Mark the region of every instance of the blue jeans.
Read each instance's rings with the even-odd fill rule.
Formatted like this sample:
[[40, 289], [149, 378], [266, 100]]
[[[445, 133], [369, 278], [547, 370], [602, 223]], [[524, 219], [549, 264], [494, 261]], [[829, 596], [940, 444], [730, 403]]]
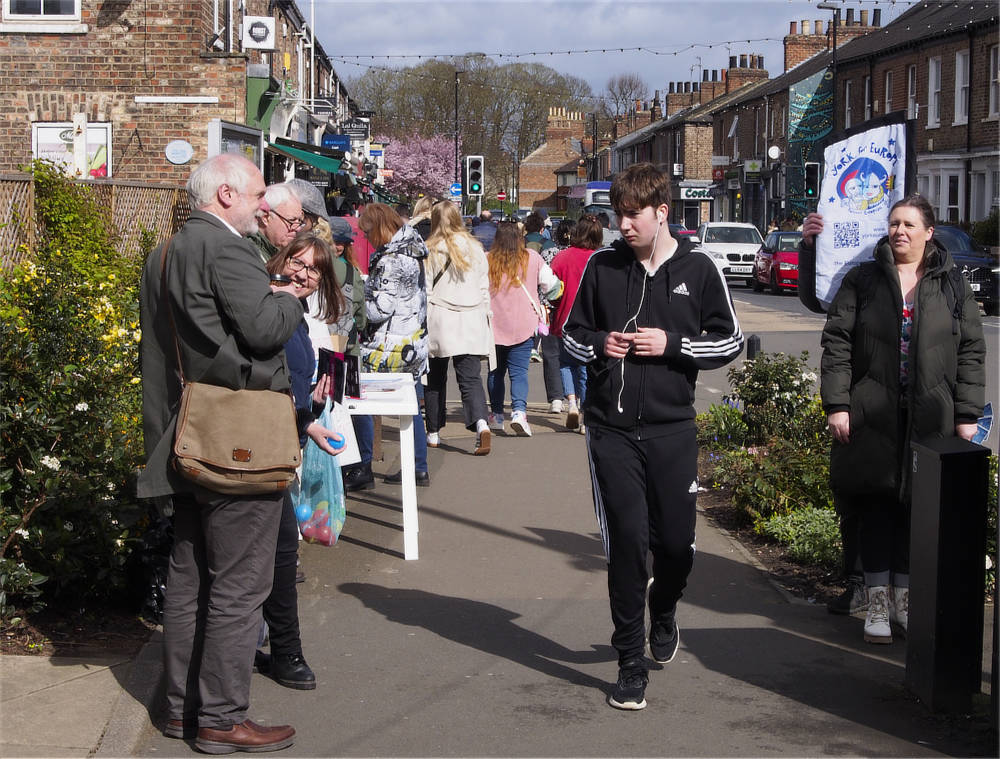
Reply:
[[504, 376], [509, 373], [511, 390], [511, 408], [513, 412], [526, 412], [529, 386], [528, 375], [533, 339], [529, 338], [520, 344], [508, 346], [496, 345], [497, 367], [488, 373], [487, 384], [491, 410], [495, 414], [502, 414], [504, 409], [505, 389]]
[[417, 472], [428, 472], [427, 453], [427, 443], [426, 430], [423, 417], [419, 409], [419, 404], [424, 398], [424, 393], [423, 386], [419, 378], [415, 380], [415, 388], [418, 401], [418, 413], [412, 417], [413, 423], [415, 470]]
[[579, 406], [582, 406], [586, 393], [587, 372], [586, 365], [580, 362], [570, 355], [560, 341], [559, 355], [560, 371], [564, 395], [575, 395]]
[[352, 415], [351, 419], [353, 424], [355, 434], [359, 448], [360, 460], [360, 465], [370, 465], [373, 455], [374, 433], [374, 421], [372, 416], [368, 415]]

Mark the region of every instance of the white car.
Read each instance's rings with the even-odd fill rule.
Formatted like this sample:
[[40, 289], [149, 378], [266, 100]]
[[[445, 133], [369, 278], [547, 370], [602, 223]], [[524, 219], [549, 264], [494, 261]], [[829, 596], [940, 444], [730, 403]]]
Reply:
[[763, 242], [761, 234], [753, 224], [734, 222], [706, 222], [699, 227], [698, 234], [702, 247], [709, 255], [724, 276], [730, 279], [739, 279], [749, 286], [753, 282], [755, 256]]

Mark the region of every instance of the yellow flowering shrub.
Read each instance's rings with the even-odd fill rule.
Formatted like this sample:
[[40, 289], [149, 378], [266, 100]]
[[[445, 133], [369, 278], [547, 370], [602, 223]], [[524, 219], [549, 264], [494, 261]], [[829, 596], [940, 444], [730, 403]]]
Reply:
[[27, 251], [22, 264], [0, 281], [0, 320], [3, 379], [0, 389], [0, 617], [9, 618], [16, 608], [28, 609], [67, 595], [77, 603], [98, 596], [116, 596], [127, 586], [126, 567], [144, 517], [134, 498], [133, 474], [142, 459], [141, 392], [138, 377], [138, 279], [142, 262], [119, 254], [107, 210], [98, 203], [87, 185], [68, 181], [53, 164], [34, 163], [38, 221], [42, 232], [37, 249]]

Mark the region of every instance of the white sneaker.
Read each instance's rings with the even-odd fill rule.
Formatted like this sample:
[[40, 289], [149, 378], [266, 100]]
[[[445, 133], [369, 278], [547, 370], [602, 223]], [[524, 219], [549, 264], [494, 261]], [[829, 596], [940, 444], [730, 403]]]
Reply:
[[563, 412], [563, 401], [560, 399], [556, 399], [551, 401], [549, 409], [550, 413], [558, 414]]
[[865, 642], [877, 644], [892, 644], [892, 637], [889, 616], [889, 595], [887, 586], [868, 587], [869, 606], [864, 626], [864, 638]]
[[504, 428], [504, 416], [502, 413], [498, 414], [494, 414], [490, 413], [488, 420], [488, 426], [490, 430], [502, 432]]
[[578, 428], [580, 424], [580, 417], [579, 410], [576, 404], [570, 403], [566, 419], [566, 428], [570, 430], [574, 430]]
[[426, 435], [427, 446], [431, 447], [436, 448], [440, 446], [440, 436], [438, 432], [428, 432]]
[[515, 411], [512, 415], [511, 428], [517, 436], [523, 436], [527, 437], [532, 435], [531, 429], [527, 421], [525, 412]]
[[891, 622], [896, 624], [901, 627], [904, 634], [907, 632], [908, 618], [908, 588], [902, 588], [893, 586], [892, 591], [892, 601], [890, 609]]

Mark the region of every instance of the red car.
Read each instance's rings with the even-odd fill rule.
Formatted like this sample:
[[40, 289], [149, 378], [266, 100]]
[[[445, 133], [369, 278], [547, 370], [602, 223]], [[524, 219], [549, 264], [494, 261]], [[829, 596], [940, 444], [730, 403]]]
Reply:
[[756, 253], [754, 264], [754, 276], [751, 283], [754, 290], [760, 292], [768, 285], [772, 293], [779, 294], [783, 289], [792, 290], [797, 289], [798, 277], [798, 246], [803, 233], [796, 231], [776, 231], [768, 234], [762, 246]]

